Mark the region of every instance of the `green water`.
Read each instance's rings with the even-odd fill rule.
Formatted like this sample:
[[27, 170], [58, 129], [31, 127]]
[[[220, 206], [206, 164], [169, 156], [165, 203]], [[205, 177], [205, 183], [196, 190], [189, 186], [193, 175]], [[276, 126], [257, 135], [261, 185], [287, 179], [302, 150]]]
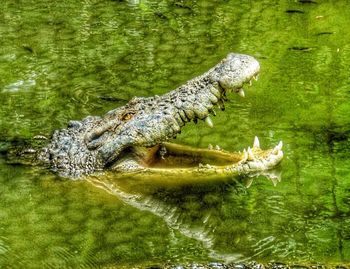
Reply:
[[261, 62], [260, 80], [247, 90], [245, 99], [232, 95], [225, 111], [213, 119], [215, 128], [210, 130], [202, 123], [187, 126], [177, 140], [190, 145], [206, 147], [210, 142], [228, 150], [239, 150], [252, 144], [255, 135], [259, 136], [263, 147], [273, 146], [281, 139], [284, 143], [285, 158], [280, 168], [281, 181], [272, 181], [262, 177], [251, 179], [228, 179], [223, 182], [162, 186], [133, 181], [117, 182], [107, 191], [87, 182], [61, 179], [49, 171], [34, 167], [8, 165], [0, 157], [0, 268], [58, 268], [133, 267], [154, 264], [218, 261], [275, 261], [299, 263], [319, 262], [337, 264], [350, 263], [350, 11], [348, 0], [301, 3], [297, 1], [154, 1], [64, 0], [60, 1], [4, 0], [0, 6], [0, 144], [2, 149], [12, 142], [27, 139], [38, 134], [49, 135], [53, 130], [65, 127], [69, 120], [82, 118], [88, 115], [100, 115], [111, 109], [124, 104], [134, 96], [148, 96], [164, 93], [207, 70], [232, 51], [253, 55]]

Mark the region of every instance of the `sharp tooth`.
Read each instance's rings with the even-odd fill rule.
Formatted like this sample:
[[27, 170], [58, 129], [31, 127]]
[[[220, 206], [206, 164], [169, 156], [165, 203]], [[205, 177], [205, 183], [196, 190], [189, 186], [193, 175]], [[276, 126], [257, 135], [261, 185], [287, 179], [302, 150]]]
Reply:
[[280, 150], [281, 152], [281, 150], [283, 146], [283, 142], [281, 140], [277, 146], [276, 145], [272, 152], [273, 154], [277, 155]]
[[252, 80], [249, 81], [249, 86], [252, 86]]
[[253, 76], [254, 80], [257, 81], [259, 76], [260, 75], [257, 75]]
[[275, 147], [279, 150], [281, 150], [283, 146], [283, 142], [281, 140], [278, 145]]
[[251, 148], [249, 146], [247, 151], [248, 153], [248, 160], [254, 160], [254, 155]]
[[238, 90], [238, 95], [242, 97], [245, 97], [245, 94], [243, 88], [242, 88]]
[[255, 148], [260, 148], [260, 142], [257, 136], [255, 136], [253, 146]]
[[243, 151], [243, 157], [242, 162], [246, 162], [248, 158], [248, 154], [245, 148]]
[[211, 128], [215, 127], [214, 126], [212, 121], [210, 117], [208, 115], [205, 119], [205, 123]]
[[213, 150], [213, 148], [212, 144], [209, 144], [208, 147], [209, 150]]
[[215, 148], [215, 150], [221, 150], [220, 146], [218, 145], [216, 145]]

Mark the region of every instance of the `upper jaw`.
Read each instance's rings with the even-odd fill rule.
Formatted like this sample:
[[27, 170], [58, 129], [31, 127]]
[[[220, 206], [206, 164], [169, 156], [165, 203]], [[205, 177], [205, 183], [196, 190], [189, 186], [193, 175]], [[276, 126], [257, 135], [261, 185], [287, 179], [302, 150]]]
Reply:
[[217, 80], [219, 84], [225, 91], [230, 92], [235, 92], [239, 93], [244, 96], [244, 91], [243, 93], [242, 88], [245, 83], [251, 85], [253, 79], [256, 81], [260, 70], [260, 65], [258, 61], [253, 57], [248, 55], [236, 54], [229, 54], [227, 58], [226, 57], [226, 62], [225, 66], [222, 71], [222, 75]]
[[[225, 110], [225, 101], [227, 101], [226, 93], [233, 92], [238, 93], [241, 97], [245, 97], [245, 93], [243, 89], [245, 85], [251, 86], [253, 80], [257, 80], [260, 69], [260, 64], [256, 59], [248, 55], [236, 54], [231, 53], [224, 59], [219, 67], [216, 67], [209, 71], [209, 75], [212, 82], [212, 86], [209, 90], [209, 94], [205, 94], [207, 101], [203, 102], [202, 105], [205, 109], [201, 109], [200, 113], [193, 109], [194, 113], [189, 113], [189, 111], [183, 110], [180, 117], [179, 132], [180, 132], [185, 123], [191, 121], [197, 122], [198, 119], [203, 120], [209, 127], [213, 128], [213, 123], [210, 117], [210, 113], [215, 116], [215, 106], [222, 110]], [[181, 120], [185, 117], [185, 121]]]
[[[132, 115], [130, 119], [118, 125], [118, 128], [110, 128], [113, 124], [106, 124], [106, 128], [98, 129], [96, 133], [98, 134], [97, 138], [107, 132], [107, 140], [102, 138], [102, 144], [98, 144], [98, 149], [103, 160], [109, 163], [113, 161], [124, 149], [134, 145], [147, 147], [153, 146], [176, 136], [187, 122], [193, 121], [195, 122], [199, 119], [204, 120], [210, 127], [214, 127], [209, 115], [215, 113], [214, 109], [217, 105], [221, 110], [225, 110], [224, 103], [227, 99], [226, 92], [237, 91], [242, 97], [245, 91], [241, 90], [244, 83], [250, 83], [253, 78], [258, 74], [260, 67], [258, 62], [251, 56], [236, 54], [230, 54], [227, 58], [218, 65], [205, 74], [203, 82], [205, 86], [196, 89], [189, 98], [185, 98], [187, 93], [184, 89], [186, 86], [191, 87], [196, 84], [190, 81], [184, 86], [162, 96], [158, 96], [150, 98], [136, 98], [129, 102], [127, 108], [138, 112]], [[116, 110], [113, 114], [108, 114], [107, 121], [113, 116], [117, 114]], [[90, 140], [87, 144], [93, 144]], [[193, 80], [200, 80], [200, 77]]]

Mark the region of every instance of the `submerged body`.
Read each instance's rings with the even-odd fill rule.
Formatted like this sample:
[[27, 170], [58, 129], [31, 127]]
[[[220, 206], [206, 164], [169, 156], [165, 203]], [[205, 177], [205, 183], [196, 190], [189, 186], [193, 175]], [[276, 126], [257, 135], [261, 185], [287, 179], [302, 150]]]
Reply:
[[66, 129], [55, 131], [49, 144], [34, 154], [35, 158], [63, 176], [72, 178], [76, 178], [107, 169], [112, 169], [121, 172], [147, 171], [149, 173], [181, 175], [182, 174], [244, 174], [271, 169], [277, 165], [283, 158], [282, 147], [281, 143], [273, 149], [264, 151], [260, 149], [259, 142], [256, 137], [253, 148], [249, 148], [241, 153], [231, 153], [216, 149], [197, 149], [166, 142], [178, 134], [186, 123], [203, 119], [212, 128], [212, 122], [209, 115], [215, 114], [214, 107], [216, 106], [223, 110], [227, 92], [233, 91], [244, 97], [243, 84], [249, 82], [258, 74], [260, 67], [258, 62], [251, 56], [239, 54], [229, 54], [226, 58], [206, 73], [191, 80], [178, 88], [163, 95], [145, 98], [134, 98], [126, 105], [110, 111], [102, 117], [90, 116], [80, 121], [71, 121]]

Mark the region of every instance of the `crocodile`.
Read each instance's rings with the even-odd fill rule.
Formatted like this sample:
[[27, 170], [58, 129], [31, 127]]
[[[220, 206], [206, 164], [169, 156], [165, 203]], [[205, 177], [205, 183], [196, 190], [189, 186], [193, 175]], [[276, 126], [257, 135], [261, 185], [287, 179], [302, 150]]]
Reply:
[[181, 176], [186, 174], [197, 175], [209, 174], [214, 175], [227, 175], [246, 174], [268, 170], [279, 164], [283, 157], [282, 142], [273, 148], [265, 150], [261, 149], [259, 139], [254, 139], [253, 147], [249, 147], [241, 152], [229, 152], [216, 148], [201, 149], [168, 142], [178, 134], [187, 123], [202, 120], [212, 127], [211, 114], [215, 115], [215, 106], [224, 111], [228, 92], [235, 92], [244, 97], [243, 85], [250, 84], [258, 75], [260, 68], [259, 63], [254, 57], [242, 54], [230, 53], [227, 57], [205, 73], [190, 80], [181, 86], [161, 96], [145, 97], [134, 97], [125, 105], [112, 110], [101, 116], [89, 116], [79, 121], [69, 121], [67, 128], [55, 131], [47, 144], [38, 150], [31, 149], [26, 151], [35, 161], [47, 166], [61, 176], [75, 179], [107, 170], [111, 170], [124, 173], [139, 171], [152, 174]]

